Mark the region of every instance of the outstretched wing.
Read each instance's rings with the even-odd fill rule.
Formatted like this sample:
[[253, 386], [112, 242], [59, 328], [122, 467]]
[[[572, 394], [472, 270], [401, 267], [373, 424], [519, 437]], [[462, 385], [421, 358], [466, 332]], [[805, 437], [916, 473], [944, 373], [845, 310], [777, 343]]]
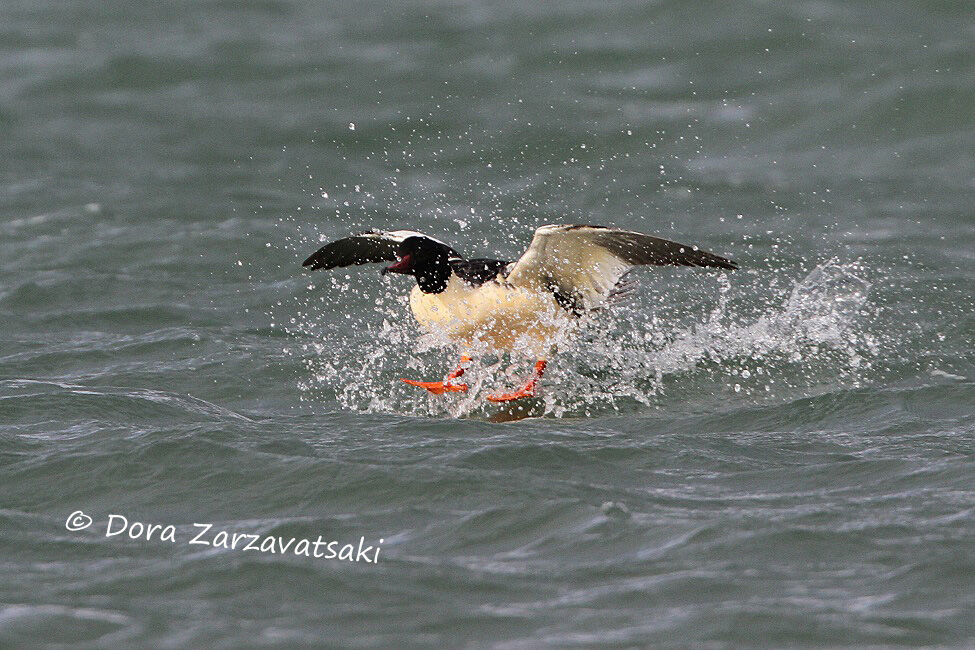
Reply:
[[508, 274], [507, 281], [513, 285], [553, 291], [561, 304], [571, 306], [571, 311], [584, 311], [598, 308], [610, 295], [624, 274], [636, 265], [667, 265], [737, 269], [737, 264], [729, 259], [686, 245], [636, 232], [591, 225], [546, 225], [536, 230], [530, 246]]
[[439, 240], [415, 231], [398, 230], [396, 231], [371, 231], [361, 233], [337, 240], [325, 245], [305, 260], [302, 265], [312, 270], [325, 269], [370, 263], [391, 262], [397, 259], [396, 252], [400, 244], [409, 237], [420, 237], [429, 239], [447, 247], [452, 258], [463, 259], [459, 253]]

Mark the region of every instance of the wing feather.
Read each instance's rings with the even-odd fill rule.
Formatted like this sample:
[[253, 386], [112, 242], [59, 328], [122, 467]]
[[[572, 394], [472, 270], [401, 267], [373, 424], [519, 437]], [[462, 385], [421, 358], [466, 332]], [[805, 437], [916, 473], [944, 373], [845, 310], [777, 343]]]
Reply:
[[529, 247], [508, 274], [507, 281], [513, 285], [548, 290], [572, 302], [574, 311], [586, 311], [599, 308], [611, 294], [624, 274], [634, 266], [645, 265], [670, 265], [737, 269], [737, 264], [726, 258], [683, 244], [636, 232], [591, 225], [547, 225], [537, 229]]
[[429, 239], [447, 247], [452, 258], [463, 259], [459, 253], [439, 240], [418, 232], [407, 230], [397, 230], [395, 231], [371, 231], [360, 233], [328, 243], [306, 259], [301, 265], [313, 270], [322, 269], [326, 270], [341, 267], [370, 263], [391, 262], [397, 259], [396, 252], [400, 243], [410, 237], [421, 237]]

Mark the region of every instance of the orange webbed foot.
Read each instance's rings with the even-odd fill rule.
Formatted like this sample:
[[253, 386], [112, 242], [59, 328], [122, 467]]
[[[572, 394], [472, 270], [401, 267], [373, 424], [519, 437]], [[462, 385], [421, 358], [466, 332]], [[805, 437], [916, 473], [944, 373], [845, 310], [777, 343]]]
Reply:
[[458, 366], [452, 372], [448, 373], [444, 380], [439, 382], [428, 382], [406, 379], [401, 379], [404, 383], [424, 388], [432, 394], [441, 395], [448, 392], [466, 392], [468, 389], [468, 385], [463, 383], [453, 383], [453, 380], [458, 378], [463, 375], [466, 369], [464, 364], [470, 362], [471, 358], [466, 355], [463, 355]]
[[492, 394], [486, 397], [487, 400], [495, 403], [503, 403], [536, 396], [536, 387], [538, 382], [542, 376], [547, 365], [545, 360], [539, 360], [535, 365], [534, 376], [526, 382], [526, 384], [516, 391], [508, 393]]
[[533, 397], [535, 396], [534, 383], [530, 383], [518, 390], [510, 393], [491, 394], [486, 397], [487, 400], [496, 403], [503, 403], [520, 399]]
[[455, 384], [447, 381], [435, 382], [427, 382], [402, 378], [401, 381], [411, 385], [421, 387], [436, 395], [441, 395], [447, 392], [465, 392], [469, 389], [467, 384]]

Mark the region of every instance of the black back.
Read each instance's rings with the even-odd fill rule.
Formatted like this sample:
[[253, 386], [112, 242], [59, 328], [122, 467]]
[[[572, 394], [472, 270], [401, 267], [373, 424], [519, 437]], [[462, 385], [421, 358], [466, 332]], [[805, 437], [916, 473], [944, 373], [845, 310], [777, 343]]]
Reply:
[[509, 261], [483, 258], [467, 260], [453, 259], [449, 263], [454, 273], [468, 284], [476, 287], [495, 279], [510, 263]]

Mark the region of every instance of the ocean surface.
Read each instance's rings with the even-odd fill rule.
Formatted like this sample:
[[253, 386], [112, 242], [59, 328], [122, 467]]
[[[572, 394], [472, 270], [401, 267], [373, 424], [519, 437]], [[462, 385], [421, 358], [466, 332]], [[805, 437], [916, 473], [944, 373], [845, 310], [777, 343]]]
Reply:
[[[0, 647], [652, 647], [656, 648], [975, 647], [975, 10], [966, 2], [796, 0], [785, 2], [416, 2], [4, 0], [0, 13]], [[377, 265], [310, 274], [299, 263], [324, 242], [370, 228], [414, 228], [445, 240], [469, 255], [516, 258], [545, 223], [598, 223], [653, 233], [734, 258], [740, 271], [641, 268], [639, 289], [552, 355], [539, 398], [502, 409], [483, 398], [529, 374], [532, 358], [475, 358], [468, 394], [431, 397], [398, 378], [440, 379], [457, 353], [419, 335], [406, 305], [407, 277], [380, 277]]]

